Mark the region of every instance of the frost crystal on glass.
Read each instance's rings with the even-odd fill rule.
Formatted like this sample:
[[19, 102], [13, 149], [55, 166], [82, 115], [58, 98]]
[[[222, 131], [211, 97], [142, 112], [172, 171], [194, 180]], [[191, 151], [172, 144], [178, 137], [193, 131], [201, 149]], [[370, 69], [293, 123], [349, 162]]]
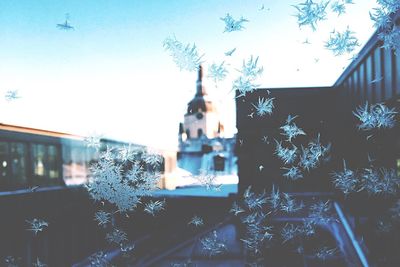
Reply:
[[204, 222], [202, 218], [196, 215], [196, 216], [193, 217], [188, 224], [191, 225], [196, 226], [194, 227], [199, 227], [204, 225]]
[[225, 17], [221, 18], [220, 19], [225, 22], [225, 27], [224, 32], [228, 32], [239, 31], [246, 28], [243, 25], [244, 22], [249, 22], [248, 20], [242, 17], [238, 20], [235, 20], [228, 12]]
[[201, 185], [206, 187], [206, 190], [209, 190], [220, 191], [221, 189], [222, 184], [217, 184], [217, 175], [213, 174], [215, 173], [210, 173], [204, 170], [201, 170], [199, 175], [193, 176], [193, 178], [197, 180]]
[[320, 143], [320, 135], [318, 134], [317, 140], [309, 142], [308, 147], [306, 148], [302, 147], [302, 152], [300, 156], [300, 159], [299, 166], [303, 167], [305, 170], [309, 171], [309, 170], [317, 167], [321, 160], [325, 159], [326, 160], [331, 147], [331, 144], [324, 146]]
[[364, 106], [359, 106], [353, 114], [361, 121], [361, 124], [357, 127], [362, 130], [370, 130], [376, 128], [393, 128], [395, 124], [395, 114], [397, 114], [394, 108], [390, 109], [385, 105], [381, 103], [369, 106], [367, 102]]
[[395, 195], [399, 191], [400, 185], [400, 177], [398, 177], [396, 172], [394, 169], [390, 169], [382, 168], [379, 170], [368, 168], [364, 169], [360, 176], [361, 178], [361, 188], [358, 190], [365, 190], [368, 194], [373, 195], [383, 194], [386, 195]]
[[310, 210], [308, 217], [310, 223], [315, 224], [325, 224], [335, 220], [335, 219], [332, 214], [332, 207], [330, 202], [329, 200], [325, 202], [321, 201], [320, 201], [310, 206], [309, 210]]
[[326, 8], [329, 2], [314, 3], [312, 0], [307, 0], [303, 3], [301, 3], [297, 5], [293, 5], [297, 10], [297, 14], [294, 15], [298, 18], [297, 19], [299, 27], [307, 25], [309, 25], [312, 29], [314, 31], [316, 30], [316, 26], [317, 22], [321, 21], [326, 19]]
[[89, 258], [90, 266], [97, 267], [105, 267], [109, 266], [109, 262], [107, 259], [107, 255], [103, 252], [99, 252], [92, 254]]
[[380, 8], [373, 8], [374, 12], [373, 13], [369, 12], [370, 18], [374, 23], [375, 28], [380, 29], [386, 29], [391, 26], [392, 20], [390, 16], [390, 13], [386, 12], [384, 9]]
[[101, 146], [101, 136], [96, 134], [92, 134], [94, 135], [84, 137], [84, 141], [87, 147], [92, 147], [96, 149], [99, 149]]
[[291, 223], [287, 223], [282, 229], [281, 234], [283, 244], [284, 243], [293, 239], [300, 234], [300, 228]]
[[144, 211], [149, 214], [153, 216], [155, 216], [155, 215], [163, 210], [165, 210], [165, 200], [161, 201], [157, 200], [158, 201], [149, 201], [149, 202], [145, 204]]
[[283, 174], [283, 176], [288, 178], [292, 180], [297, 180], [303, 178], [303, 175], [299, 167], [295, 166], [293, 166], [289, 168], [281, 168], [287, 170], [287, 172]]
[[206, 255], [210, 257], [222, 254], [226, 252], [227, 251], [227, 247], [225, 243], [218, 239], [217, 231], [214, 230], [212, 234], [208, 236], [201, 239], [202, 249]]
[[246, 212], [237, 204], [236, 200], [232, 205], [232, 206], [229, 212], [235, 215], [236, 216], [241, 213]]
[[37, 258], [35, 262], [33, 264], [34, 267], [47, 267], [47, 264], [44, 263], [39, 260], [39, 258]]
[[263, 73], [263, 66], [259, 67], [258, 65], [258, 61], [259, 57], [258, 57], [254, 59], [252, 55], [247, 62], [244, 59], [243, 62], [242, 69], [240, 70], [241, 76], [234, 81], [233, 84], [233, 90], [238, 90], [240, 94], [238, 97], [245, 96], [245, 94], [249, 92], [253, 92], [259, 85], [255, 84], [255, 80]]
[[227, 56], [232, 56], [232, 55], [236, 50], [236, 48], [234, 48], [224, 53], [226, 57]]
[[100, 210], [95, 213], [95, 219], [97, 222], [99, 226], [105, 226], [110, 222], [111, 214], [102, 210]]
[[350, 31], [348, 26], [347, 29], [343, 32], [337, 32], [334, 30], [331, 34], [329, 40], [326, 42], [325, 47], [333, 52], [335, 56], [343, 55], [345, 53], [350, 53], [354, 51], [356, 47], [360, 45], [358, 42], [358, 39], [354, 36], [354, 32]]
[[282, 193], [283, 197], [281, 201], [280, 206], [281, 211], [288, 213], [292, 213], [296, 212], [300, 210], [304, 207], [304, 204], [302, 203], [297, 203], [294, 198], [292, 198], [289, 194], [285, 193]]
[[263, 116], [267, 114], [269, 115], [272, 114], [272, 109], [273, 111], [274, 106], [273, 102], [274, 98], [263, 98], [259, 97], [257, 105], [252, 103], [253, 106], [256, 110], [256, 114], [259, 116]]
[[296, 160], [297, 156], [297, 152], [298, 150], [296, 146], [292, 145], [292, 149], [288, 148], [282, 146], [282, 143], [275, 140], [276, 144], [276, 148], [275, 153], [284, 163], [285, 164], [290, 164], [294, 162]]
[[65, 19], [64, 23], [60, 23], [56, 25], [58, 29], [66, 31], [74, 30], [74, 28], [69, 22], [69, 14], [67, 14], [65, 15]]
[[148, 153], [150, 154], [145, 154], [144, 159], [144, 161], [148, 164], [149, 164], [154, 167], [157, 167], [161, 165], [163, 159], [161, 155], [153, 153]]
[[393, 26], [391, 30], [385, 30], [378, 34], [378, 38], [382, 40], [384, 44], [383, 45], [382, 47], [386, 49], [390, 49], [394, 50], [396, 55], [397, 55], [397, 52], [400, 48], [400, 27], [398, 26]]
[[336, 188], [337, 188], [342, 191], [346, 195], [357, 190], [358, 180], [356, 173], [351, 170], [346, 168], [346, 164], [343, 160], [344, 166], [343, 171], [339, 172], [335, 172], [332, 174], [333, 182]]
[[123, 231], [119, 229], [115, 228], [111, 231], [112, 232], [107, 233], [106, 238], [109, 243], [121, 244], [123, 242], [127, 240], [127, 234]]
[[203, 61], [202, 60], [203, 55], [199, 55], [197, 48], [195, 44], [191, 45], [189, 44], [185, 45], [179, 41], [174, 37], [168, 37], [164, 40], [163, 45], [164, 49], [169, 51], [173, 59], [176, 64], [181, 70], [194, 71], [198, 70], [199, 67]]
[[208, 73], [208, 77], [210, 78], [216, 83], [225, 79], [228, 73], [228, 72], [225, 66], [224, 65], [225, 62], [222, 62], [222, 63], [218, 65], [219, 64], [213, 63], [210, 67], [209, 65]]
[[125, 212], [129, 210], [133, 210], [139, 202], [142, 196], [149, 196], [157, 187], [160, 175], [156, 170], [146, 170], [140, 166], [140, 162], [146, 159], [149, 164], [158, 162], [154, 156], [150, 156], [144, 153], [132, 164], [129, 162], [121, 162], [118, 157], [119, 156], [114, 154], [112, 148], [108, 147], [106, 151], [102, 152], [98, 161], [90, 167], [92, 178], [86, 186], [89, 193], [94, 200], [98, 201], [105, 200], [113, 204], [115, 204], [120, 212]]
[[263, 205], [267, 203], [267, 198], [265, 192], [260, 194], [257, 194], [253, 192], [251, 192], [251, 187], [249, 187], [245, 190], [244, 195], [244, 201], [249, 210], [257, 210], [255, 209], [261, 210], [263, 206]]
[[318, 250], [315, 254], [315, 257], [319, 259], [324, 261], [335, 256], [338, 252], [338, 250], [339, 249], [335, 248], [322, 247], [322, 248]]
[[306, 135], [304, 131], [296, 125], [293, 121], [297, 116], [292, 117], [291, 115], [288, 115], [288, 117], [286, 121], [286, 124], [279, 128], [283, 130], [282, 136], [283, 135], [285, 135], [287, 137], [287, 141], [291, 142], [293, 138], [294, 138], [300, 135]]
[[31, 227], [26, 230], [32, 231], [36, 234], [43, 231], [45, 227], [48, 227], [48, 223], [45, 221], [40, 219], [34, 218], [33, 220], [29, 221], [28, 220], [26, 221], [29, 225]]
[[331, 4], [331, 8], [333, 12], [338, 14], [338, 16], [339, 16], [345, 13], [346, 9], [345, 4], [343, 1], [336, 1]]
[[6, 92], [5, 95], [5, 100], [8, 101], [12, 101], [20, 98], [20, 96], [18, 94], [18, 90], [10, 90]]

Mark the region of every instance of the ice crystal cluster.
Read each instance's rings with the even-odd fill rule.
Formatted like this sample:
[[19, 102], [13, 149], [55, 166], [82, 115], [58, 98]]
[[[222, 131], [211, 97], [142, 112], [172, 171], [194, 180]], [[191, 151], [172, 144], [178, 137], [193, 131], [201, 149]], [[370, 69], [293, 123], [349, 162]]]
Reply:
[[192, 225], [196, 227], [199, 227], [204, 225], [204, 222], [202, 218], [196, 215], [189, 221], [189, 223], [187, 224]]
[[192, 44], [186, 44], [186, 45], [181, 42], [177, 40], [175, 36], [171, 36], [164, 39], [163, 46], [165, 50], [169, 51], [169, 52], [177, 66], [182, 70], [192, 71], [196, 71], [199, 67], [202, 62], [202, 57], [205, 55], [200, 55], [195, 44], [191, 45]]
[[290, 164], [294, 163], [298, 155], [297, 154], [298, 149], [297, 148], [295, 145], [292, 145], [292, 148], [283, 147], [282, 144], [282, 142], [277, 142], [279, 141], [275, 140], [276, 144], [276, 148], [275, 153], [284, 163], [285, 164]]
[[28, 220], [26, 221], [29, 225], [30, 228], [26, 229], [33, 232], [36, 234], [39, 232], [42, 232], [47, 226], [48, 228], [48, 222], [45, 221], [41, 219], [34, 218], [34, 219], [30, 221]]
[[317, 252], [316, 252], [314, 256], [319, 259], [324, 261], [328, 259], [333, 257], [339, 253], [338, 248], [321, 247]]
[[293, 121], [297, 116], [292, 117], [291, 115], [288, 115], [288, 117], [286, 121], [286, 124], [279, 128], [283, 131], [282, 135], [286, 136], [288, 142], [292, 142], [292, 139], [300, 135], [306, 135], [304, 131], [296, 125]]
[[318, 22], [326, 19], [327, 13], [326, 14], [326, 9], [329, 3], [329, 1], [325, 2], [321, 1], [320, 3], [316, 3], [311, 0], [306, 0], [305, 2], [295, 5], [292, 6], [296, 8], [297, 12], [295, 15], [297, 18], [298, 23], [299, 27], [306, 26], [306, 25], [311, 27], [314, 32], [315, 30]]
[[347, 29], [343, 32], [337, 32], [335, 29], [330, 35], [330, 39], [326, 42], [325, 47], [333, 52], [335, 56], [339, 56], [344, 54], [354, 52], [355, 48], [359, 46], [358, 39], [354, 36], [354, 32], [350, 31], [349, 27], [347, 27]]
[[107, 201], [117, 207], [120, 212], [124, 212], [132, 210], [139, 204], [142, 196], [150, 196], [153, 190], [157, 189], [157, 185], [161, 174], [157, 171], [160, 161], [160, 155], [149, 154], [141, 152], [133, 162], [131, 160], [123, 161], [119, 154], [113, 148], [106, 148], [108, 149], [100, 154], [100, 159], [90, 167], [92, 177], [91, 181], [86, 186], [88, 191], [93, 199], [97, 201]]
[[220, 191], [221, 189], [222, 184], [218, 184], [217, 181], [217, 176], [215, 173], [209, 172], [205, 170], [200, 170], [200, 174], [198, 175], [193, 175], [192, 177], [200, 183], [200, 185], [204, 186], [208, 191]]
[[151, 200], [145, 204], [144, 211], [149, 214], [153, 216], [155, 216], [160, 212], [165, 209], [165, 200], [161, 201], [159, 200], [153, 201]]
[[311, 169], [315, 168], [319, 165], [321, 161], [326, 160], [328, 160], [328, 156], [330, 151], [331, 145], [329, 142], [327, 145], [322, 145], [320, 142], [320, 136], [318, 133], [318, 136], [316, 140], [309, 142], [308, 147], [304, 148], [303, 146], [302, 148], [302, 152], [300, 156], [300, 160], [299, 165], [303, 167], [303, 169], [308, 171]]
[[273, 102], [274, 98], [263, 98], [259, 97], [258, 101], [256, 104], [252, 104], [256, 111], [256, 114], [261, 117], [268, 114], [269, 115], [271, 115], [274, 107], [274, 103]]
[[109, 266], [109, 262], [107, 259], [107, 254], [103, 253], [105, 252], [100, 251], [93, 254], [89, 257], [90, 266], [97, 267], [105, 267]]
[[320, 201], [310, 206], [309, 211], [308, 219], [311, 224], [327, 224], [329, 223], [337, 220], [333, 215], [331, 202], [329, 200], [327, 201]]
[[211, 257], [225, 253], [227, 251], [227, 247], [224, 241], [220, 240], [220, 239], [217, 234], [217, 231], [214, 230], [211, 234], [201, 239], [201, 243], [203, 252], [210, 257]]
[[9, 102], [20, 98], [19, 93], [18, 95], [18, 90], [8, 90], [5, 94], [5, 100]]
[[385, 105], [381, 103], [370, 105], [367, 102], [365, 105], [357, 108], [353, 113], [360, 121], [362, 123], [358, 125], [358, 128], [362, 130], [368, 130], [380, 128], [393, 128], [395, 124], [395, 116], [397, 113], [394, 108], [390, 109]]
[[383, 41], [383, 47], [386, 49], [392, 49], [396, 52], [400, 47], [400, 27], [393, 21], [392, 17], [396, 11], [400, 9], [400, 1], [396, 0], [377, 0], [378, 7], [374, 8], [372, 14], [370, 11], [370, 17], [374, 24], [376, 28], [380, 30], [380, 32], [377, 37]]
[[126, 241], [127, 241], [127, 234], [123, 231], [119, 229], [115, 228], [110, 232], [108, 234], [107, 232], [106, 239], [109, 243], [121, 244]]
[[224, 65], [226, 63], [223, 61], [222, 63], [218, 65], [219, 64], [213, 63], [208, 69], [208, 77], [212, 79], [214, 82], [215, 83], [222, 81], [225, 79], [228, 73], [228, 71]]
[[226, 17], [220, 18], [225, 23], [225, 27], [224, 32], [227, 32], [240, 31], [245, 28], [243, 25], [245, 22], [249, 22], [248, 20], [242, 17], [236, 21], [229, 13], [224, 16]]
[[254, 58], [252, 55], [247, 61], [243, 60], [242, 68], [238, 71], [242, 74], [233, 82], [233, 90], [238, 91], [240, 93], [238, 97], [244, 96], [247, 94], [245, 93], [250, 93], [254, 91], [259, 85], [254, 82], [262, 75], [263, 71], [263, 66], [259, 67], [258, 64], [259, 57]]
[[110, 224], [111, 214], [102, 210], [100, 210], [95, 213], [95, 221], [97, 221], [98, 225], [101, 226], [105, 227], [109, 222]]

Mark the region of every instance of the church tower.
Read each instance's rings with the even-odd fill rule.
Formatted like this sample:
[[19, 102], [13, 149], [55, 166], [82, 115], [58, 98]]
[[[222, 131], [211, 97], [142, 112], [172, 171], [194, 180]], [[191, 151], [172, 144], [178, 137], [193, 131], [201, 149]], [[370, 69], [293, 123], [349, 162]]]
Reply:
[[180, 135], [180, 141], [190, 140], [202, 138], [206, 137], [209, 139], [211, 139], [219, 137], [223, 137], [223, 126], [219, 120], [219, 115], [217, 109], [215, 105], [210, 98], [206, 91], [202, 81], [203, 77], [203, 70], [201, 65], [198, 70], [198, 77], [196, 83], [196, 93], [194, 97], [188, 104], [187, 111], [184, 117], [184, 123], [180, 125], [179, 133]]

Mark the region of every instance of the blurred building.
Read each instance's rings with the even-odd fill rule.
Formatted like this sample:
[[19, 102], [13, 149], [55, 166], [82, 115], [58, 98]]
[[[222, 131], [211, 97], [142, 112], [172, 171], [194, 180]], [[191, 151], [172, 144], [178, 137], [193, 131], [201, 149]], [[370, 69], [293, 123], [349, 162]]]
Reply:
[[228, 176], [232, 175], [237, 177], [236, 157], [234, 152], [235, 142], [236, 138], [224, 138], [224, 127], [219, 115], [217, 107], [208, 94], [203, 84], [203, 70], [200, 65], [198, 72], [198, 78], [196, 82], [196, 93], [194, 97], [188, 104], [187, 111], [184, 117], [184, 122], [179, 124], [179, 138], [178, 165], [181, 168], [195, 175], [199, 174], [201, 171], [212, 172], [222, 176], [224, 175]]

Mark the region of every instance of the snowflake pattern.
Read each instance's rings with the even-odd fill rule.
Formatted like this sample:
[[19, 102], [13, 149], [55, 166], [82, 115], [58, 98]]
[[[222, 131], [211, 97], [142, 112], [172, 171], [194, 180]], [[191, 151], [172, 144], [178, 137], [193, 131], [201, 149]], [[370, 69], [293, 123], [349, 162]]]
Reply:
[[239, 31], [246, 28], [242, 25], [246, 22], [248, 22], [250, 21], [242, 17], [238, 20], [235, 20], [228, 12], [225, 17], [221, 18], [220, 19], [225, 22], [225, 27], [224, 32], [228, 32]]
[[335, 56], [339, 56], [344, 54], [354, 52], [355, 48], [359, 46], [358, 39], [354, 36], [354, 32], [350, 31], [349, 27], [347, 27], [347, 29], [343, 32], [337, 32], [334, 30], [331, 34], [329, 40], [325, 43], [325, 47], [329, 50], [331, 50]]
[[310, 26], [313, 31], [317, 30], [316, 29], [317, 22], [325, 20], [327, 15], [326, 13], [326, 9], [330, 1], [318, 3], [315, 3], [311, 0], [306, 0], [306, 1], [297, 5], [293, 5], [296, 9], [297, 10], [297, 14], [296, 15], [299, 27], [305, 26], [306, 25]]
[[263, 73], [263, 66], [259, 67], [258, 64], [259, 57], [254, 58], [252, 55], [247, 61], [243, 60], [242, 68], [238, 71], [241, 73], [241, 76], [234, 81], [233, 84], [233, 90], [235, 90], [239, 91], [240, 95], [238, 97], [244, 96], [247, 94], [245, 93], [250, 93], [254, 91], [259, 85], [255, 84], [255, 80]]
[[208, 69], [208, 77], [212, 79], [214, 82], [215, 83], [222, 81], [225, 79], [228, 73], [228, 71], [224, 65], [226, 63], [223, 61], [222, 63], [218, 65], [219, 64], [213, 63]]
[[42, 232], [44, 229], [44, 228], [48, 227], [49, 223], [41, 219], [34, 218], [33, 220], [29, 221], [27, 220], [26, 222], [29, 224], [30, 228], [26, 229], [35, 233], [35, 236], [38, 232]]
[[358, 126], [359, 129], [364, 130], [370, 130], [376, 128], [393, 128], [395, 124], [395, 114], [397, 114], [394, 108], [390, 109], [385, 105], [381, 103], [375, 104], [370, 106], [367, 102], [365, 105], [357, 108], [353, 114], [362, 122]]
[[111, 214], [102, 210], [100, 210], [95, 213], [95, 221], [99, 224], [97, 225], [105, 227], [109, 222], [110, 224]]
[[166, 202], [165, 200], [161, 201], [157, 200], [158, 201], [152, 201], [152, 200], [145, 204], [144, 211], [149, 214], [153, 216], [154, 216], [163, 210], [165, 210], [165, 206]]
[[307, 134], [292, 121], [298, 116], [291, 117], [293, 116], [289, 115], [286, 121], [286, 122], [287, 123], [279, 128], [283, 130], [282, 136], [283, 135], [287, 137], [287, 141], [291, 142], [293, 138], [294, 138], [300, 135], [305, 135]]
[[203, 250], [205, 254], [211, 257], [223, 254], [227, 251], [227, 247], [225, 243], [218, 238], [217, 231], [214, 230], [211, 235], [208, 236], [201, 239], [202, 250]]
[[261, 117], [268, 114], [269, 115], [271, 115], [273, 110], [274, 106], [273, 102], [274, 98], [263, 98], [259, 97], [258, 102], [259, 103], [253, 104], [252, 104], [253, 106], [256, 110], [256, 114]]
[[205, 55], [200, 55], [195, 44], [191, 45], [189, 44], [185, 45], [179, 41], [178, 41], [175, 36], [172, 37], [168, 37], [164, 40], [163, 45], [164, 49], [169, 51], [171, 56], [172, 56], [175, 63], [179, 68], [181, 70], [193, 71], [197, 71], [202, 62], [202, 57]]
[[196, 227], [199, 227], [204, 225], [204, 222], [202, 218], [196, 215], [189, 221], [189, 223], [187, 224], [192, 225]]
[[115, 228], [110, 232], [108, 234], [107, 232], [106, 239], [109, 243], [114, 243], [119, 245], [120, 244], [126, 241], [127, 241], [127, 234], [123, 231], [119, 229]]

